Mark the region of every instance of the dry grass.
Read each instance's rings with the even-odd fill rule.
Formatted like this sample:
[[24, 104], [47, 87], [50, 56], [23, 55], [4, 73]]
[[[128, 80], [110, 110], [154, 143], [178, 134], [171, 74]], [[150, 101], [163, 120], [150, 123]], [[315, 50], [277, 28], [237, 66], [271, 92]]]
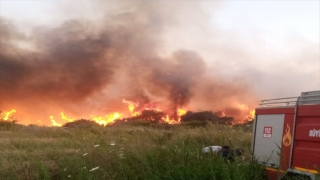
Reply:
[[[244, 179], [249, 176], [262, 177], [263, 171], [257, 164], [249, 163], [250, 151], [251, 132], [246, 130], [246, 127], [235, 127], [209, 124], [203, 127], [195, 127], [183, 125], [171, 126], [155, 125], [151, 127], [128, 125], [123, 124], [118, 126], [78, 128], [64, 128], [29, 126], [15, 128], [9, 131], [0, 131], [0, 178], [5, 179], [187, 179], [226, 179]], [[247, 160], [238, 162], [238, 165], [228, 165], [216, 157], [201, 155], [201, 148], [210, 145], [225, 145], [231, 136], [234, 148], [240, 147], [245, 149]]]

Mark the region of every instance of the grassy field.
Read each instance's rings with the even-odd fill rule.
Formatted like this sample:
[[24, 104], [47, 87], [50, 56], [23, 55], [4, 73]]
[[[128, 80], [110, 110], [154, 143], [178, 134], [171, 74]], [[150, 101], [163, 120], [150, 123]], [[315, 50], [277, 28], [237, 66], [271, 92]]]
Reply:
[[[0, 179], [118, 179], [179, 179], [183, 180], [190, 179], [238, 180], [264, 179], [264, 170], [257, 163], [250, 163], [251, 129], [248, 125], [235, 127], [213, 124], [198, 127], [188, 124], [171, 126], [167, 125], [144, 124], [136, 125], [124, 124], [104, 127], [100, 126], [84, 127], [58, 127], [20, 126], [6, 122], [0, 122]], [[232, 145], [235, 149], [239, 147], [245, 150], [245, 160], [238, 159], [233, 163], [226, 163], [220, 156], [202, 154], [201, 149], [206, 146], [213, 145], [229, 145], [228, 139], [232, 137]]]

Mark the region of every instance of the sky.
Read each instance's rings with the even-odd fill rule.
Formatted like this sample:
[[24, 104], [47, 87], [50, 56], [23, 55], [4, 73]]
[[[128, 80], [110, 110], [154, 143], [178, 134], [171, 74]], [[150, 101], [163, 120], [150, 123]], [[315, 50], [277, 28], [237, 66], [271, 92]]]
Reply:
[[214, 17], [214, 21], [218, 23], [222, 27], [227, 29], [236, 28], [244, 35], [249, 35], [255, 31], [261, 31], [267, 38], [272, 37], [273, 40], [283, 41], [288, 35], [297, 34], [316, 43], [319, 43], [319, 13], [320, 1], [314, 0], [294, 0], [290, 1], [286, 0], [272, 1], [262, 1], [264, 0], [254, 1], [250, 0], [244, 1], [227, 1], [223, 9]]
[[[66, 46], [74, 40], [83, 36], [75, 37], [71, 33], [69, 37], [63, 37], [65, 32], [78, 32], [78, 25], [84, 23], [85, 32], [91, 35], [104, 30], [117, 34], [112, 27], [117, 27], [121, 22], [113, 21], [110, 15], [121, 12], [128, 13], [138, 11], [132, 22], [121, 19], [128, 24], [122, 25], [129, 30], [136, 33], [135, 23], [141, 25], [145, 34], [137, 34], [136, 40], [139, 46], [133, 46], [127, 49], [128, 53], [132, 53], [142, 59], [145, 55], [161, 58], [165, 61], [169, 59], [175, 59], [173, 64], [167, 63], [163, 65], [173, 68], [183, 58], [190, 62], [183, 64], [187, 71], [196, 73], [196, 77], [203, 78], [198, 80], [211, 85], [199, 84], [195, 85], [193, 80], [183, 82], [195, 87], [189, 91], [198, 91], [189, 107], [218, 107], [217, 105], [206, 102], [200, 105], [197, 101], [213, 101], [216, 97], [210, 94], [210, 85], [214, 86], [212, 92], [218, 96], [228, 96], [226, 103], [245, 101], [248, 105], [258, 104], [258, 100], [273, 98], [299, 96], [301, 92], [320, 90], [320, 62], [319, 43], [320, 5], [318, 0], [261, 0], [191, 1], [161, 1], [155, 6], [152, 1], [131, 1], [140, 3], [134, 9], [135, 4], [124, 3], [118, 7], [119, 1], [53, 0], [0, 0], [0, 16], [9, 21], [22, 32], [26, 34], [27, 39], [15, 44], [17, 47], [29, 49], [34, 52], [44, 51], [43, 55], [54, 59], [58, 62], [64, 58], [51, 57], [48, 53], [54, 50], [61, 53], [65, 53], [58, 48], [61, 38], [65, 38], [71, 40], [59, 46]], [[102, 94], [106, 92], [117, 94], [121, 90], [125, 91], [121, 83], [126, 81], [120, 75], [118, 80], [107, 88], [100, 91]], [[182, 74], [187, 78], [193, 79], [192, 75], [179, 70], [177, 83], [184, 81]], [[98, 95], [94, 95], [84, 101], [89, 104]], [[160, 80], [172, 85], [173, 80], [160, 78]], [[37, 81], [30, 76], [30, 82], [21, 85], [26, 86]], [[202, 74], [201, 69], [205, 67], [206, 74]], [[75, 23], [74, 19], [81, 20]], [[42, 79], [39, 87], [43, 85]], [[115, 48], [120, 44], [114, 44]], [[34, 64], [32, 68], [39, 66]], [[155, 65], [154, 71], [158, 71]], [[165, 73], [159, 70], [159, 74]], [[193, 67], [198, 69], [187, 69]], [[203, 59], [205, 64], [201, 64]], [[17, 91], [17, 95], [22, 93]], [[133, 57], [132, 62], [136, 61]], [[39, 45], [35, 46], [31, 43]]]
[[[247, 36], [256, 31], [262, 32], [267, 37], [272, 37], [273, 40], [281, 41], [289, 34], [298, 34], [305, 38], [314, 42], [319, 43], [319, 9], [320, 5], [318, 0], [294, 0], [290, 1], [286, 0], [270, 0], [272, 1], [262, 0], [255, 1], [249, 0], [230, 0], [224, 2], [218, 10], [212, 10], [204, 3], [203, 7], [209, 11], [211, 10], [212, 22], [227, 30], [236, 28], [243, 36]], [[56, 5], [54, 5], [56, 1], [44, 0], [46, 1], [30, 0], [1, 0], [0, 12], [2, 16], [13, 18], [20, 23], [25, 22], [35, 22], [41, 24], [49, 23], [57, 17], [59, 17]], [[85, 0], [79, 1], [72, 0], [71, 2], [75, 4], [86, 2]], [[87, 12], [80, 9], [77, 11]]]
[[[268, 51], [277, 53], [282, 52], [293, 53], [297, 47], [293, 47], [293, 44], [305, 43], [311, 46], [315, 49], [319, 49], [319, 29], [320, 5], [318, 0], [273, 0], [269, 1], [265, 0], [260, 0], [256, 1], [250, 0], [229, 0], [225, 1], [216, 1], [218, 5], [212, 1], [202, 1], [202, 7], [209, 18], [205, 21], [211, 26], [218, 27], [221, 31], [230, 32], [228, 36], [232, 35], [239, 46], [247, 46], [248, 51], [253, 55], [253, 47], [262, 46], [261, 50], [265, 47]], [[82, 17], [95, 19], [104, 14], [104, 11], [92, 11], [92, 4], [85, 0], [79, 1], [74, 0], [68, 1], [52, 1], [48, 0], [44, 1], [32, 0], [1, 0], [0, 11], [0, 15], [11, 19], [18, 25], [24, 29], [29, 30], [36, 25], [50, 25], [61, 22], [66, 19]], [[207, 37], [201, 36], [190, 37], [189, 34], [193, 32], [186, 30], [186, 35], [190, 38], [181, 37], [180, 40], [185, 47], [195, 49], [203, 55], [207, 61], [210, 61], [212, 55], [210, 47], [217, 38], [213, 40], [207, 39]], [[294, 95], [303, 91], [320, 89], [320, 80], [314, 79], [313, 84], [299, 90], [285, 91], [275, 88], [270, 90], [267, 96], [284, 96], [287, 94]], [[284, 61], [288, 58], [277, 59], [273, 57], [268, 58], [256, 56], [258, 62], [269, 65], [280, 61]], [[320, 71], [320, 62], [314, 61], [303, 67], [308, 71]], [[312, 78], [320, 78], [320, 72], [311, 74]], [[226, 66], [233, 66], [224, 62], [219, 62], [214, 65], [223, 64]], [[182, 45], [177, 45], [173, 43], [172, 48], [178, 48]], [[289, 82], [295, 77], [286, 77]], [[239, 69], [234, 69], [233, 72], [237, 73]], [[228, 41], [226, 37], [220, 41]], [[315, 52], [317, 57], [319, 56], [319, 52]], [[276, 82], [275, 86], [280, 85]], [[303, 81], [311, 81], [306, 79]], [[257, 91], [261, 91], [258, 87]], [[303, 60], [308, 62], [308, 59]], [[271, 76], [276, 76], [276, 73]]]

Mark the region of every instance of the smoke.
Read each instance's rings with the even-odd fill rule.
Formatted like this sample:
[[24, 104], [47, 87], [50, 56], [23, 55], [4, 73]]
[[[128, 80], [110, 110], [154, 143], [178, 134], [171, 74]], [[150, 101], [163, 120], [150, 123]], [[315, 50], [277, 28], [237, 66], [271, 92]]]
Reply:
[[219, 62], [215, 69], [209, 66], [207, 61], [196, 49], [183, 47], [171, 48], [177, 44], [167, 41], [171, 37], [177, 35], [183, 30], [192, 31], [194, 25], [198, 25], [204, 29], [204, 35], [209, 35], [205, 32], [207, 16], [197, 1], [163, 1], [159, 2], [153, 1], [96, 1], [89, 4], [91, 9], [82, 13], [96, 12], [102, 16], [94, 18], [84, 18], [76, 15], [80, 13], [67, 4], [63, 4], [64, 10], [71, 14], [68, 19], [53, 25], [37, 26], [28, 34], [19, 29], [11, 20], [2, 17], [0, 23], [1, 32], [0, 39], [0, 110], [17, 109], [23, 122], [32, 123], [40, 119], [47, 125], [49, 115], [63, 111], [70, 115], [84, 118], [94, 114], [105, 114], [116, 111], [126, 111], [126, 105], [121, 102], [123, 98], [144, 104], [153, 102], [168, 112], [181, 107], [191, 110], [211, 110], [216, 111], [223, 110], [229, 115], [244, 118], [243, 111], [251, 110], [257, 103], [257, 97], [246, 79], [242, 75], [236, 78], [224, 77], [219, 70]]

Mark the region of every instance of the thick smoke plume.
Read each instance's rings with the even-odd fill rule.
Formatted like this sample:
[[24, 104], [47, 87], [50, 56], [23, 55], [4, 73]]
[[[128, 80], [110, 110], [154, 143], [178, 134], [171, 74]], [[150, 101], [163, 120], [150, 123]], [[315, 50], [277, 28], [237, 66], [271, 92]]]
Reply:
[[[58, 25], [45, 27], [41, 26], [35, 27], [32, 32], [28, 35], [19, 30], [9, 19], [1, 18], [0, 53], [0, 110], [17, 109], [21, 120], [26, 123], [31, 123], [41, 119], [44, 123], [49, 122], [48, 116], [63, 111], [73, 116], [82, 117], [94, 114], [106, 114], [113, 111], [125, 111], [127, 106], [121, 102], [124, 98], [141, 104], [153, 102], [168, 112], [180, 107], [192, 110], [211, 110], [215, 111], [224, 110], [228, 115], [240, 117], [245, 105], [252, 105], [255, 98], [251, 95], [247, 85], [240, 81], [225, 80], [221, 78], [213, 76], [201, 55], [191, 49], [177, 49], [169, 54], [165, 52], [166, 46], [164, 38], [167, 29], [179, 23], [179, 11], [175, 12], [182, 3], [166, 3], [127, 1], [120, 4], [114, 3], [113, 8], [109, 8], [103, 17], [98, 20], [82, 19], [69, 19]], [[107, 3], [99, 3], [99, 8], [103, 7]], [[197, 3], [189, 3], [188, 8]], [[164, 5], [171, 5], [164, 9]]]

